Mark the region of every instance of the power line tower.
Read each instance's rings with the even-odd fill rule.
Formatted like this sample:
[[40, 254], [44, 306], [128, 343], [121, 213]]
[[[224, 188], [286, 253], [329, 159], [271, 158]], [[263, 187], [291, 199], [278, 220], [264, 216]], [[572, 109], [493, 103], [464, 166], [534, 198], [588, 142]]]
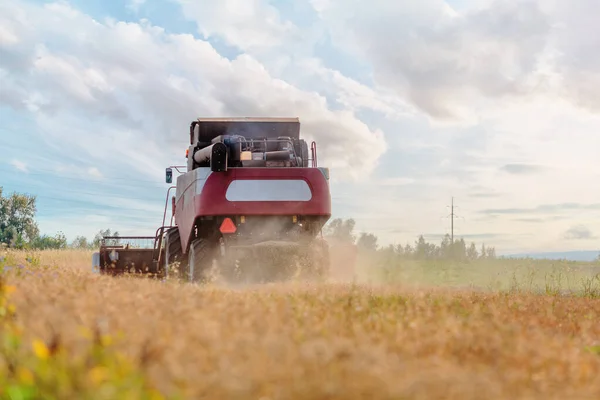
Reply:
[[452, 197], [451, 206], [449, 206], [451, 211], [449, 216], [451, 220], [451, 242], [453, 245], [454, 241], [454, 219], [458, 217], [455, 212], [455, 208], [459, 208], [455, 206], [454, 205], [454, 197]]
[[454, 203], [453, 199], [454, 199], [452, 196], [451, 209], [451, 243], [454, 243], [454, 215], [455, 217], [454, 210]]

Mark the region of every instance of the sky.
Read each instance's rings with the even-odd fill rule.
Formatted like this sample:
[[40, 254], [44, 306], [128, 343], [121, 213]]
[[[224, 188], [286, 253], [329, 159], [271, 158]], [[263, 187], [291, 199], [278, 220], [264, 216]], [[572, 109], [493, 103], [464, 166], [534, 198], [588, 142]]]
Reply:
[[122, 234], [152, 235], [162, 220], [167, 191], [163, 170], [170, 165], [184, 165], [190, 122], [200, 116], [299, 116], [303, 138], [318, 142], [319, 165], [330, 167], [333, 217], [356, 219], [357, 232], [375, 232], [381, 245], [414, 243], [420, 234], [435, 242], [450, 231], [450, 205], [453, 197], [456, 208], [455, 237], [496, 247], [498, 254], [535, 251], [594, 250], [600, 248], [600, 51], [600, 26], [593, 0], [456, 0], [372, 1], [343, 0], [110, 0], [35, 1], [0, 0], [0, 184], [5, 190], [37, 195], [39, 228], [49, 236], [62, 231], [70, 241], [80, 234], [90, 238], [101, 229], [117, 230]]

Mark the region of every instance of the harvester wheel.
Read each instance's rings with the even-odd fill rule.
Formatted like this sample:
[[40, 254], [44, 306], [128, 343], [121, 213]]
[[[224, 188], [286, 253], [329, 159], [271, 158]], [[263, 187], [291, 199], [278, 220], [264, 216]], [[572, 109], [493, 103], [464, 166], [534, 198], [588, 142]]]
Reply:
[[173, 228], [168, 231], [165, 236], [165, 252], [164, 263], [163, 265], [165, 277], [176, 276], [183, 279], [185, 268], [185, 262], [182, 256], [182, 251], [179, 230], [178, 228]]
[[188, 254], [188, 279], [192, 282], [196, 282], [203, 283], [207, 281], [209, 272], [210, 272], [217, 249], [213, 241], [203, 238], [197, 238], [192, 241]]

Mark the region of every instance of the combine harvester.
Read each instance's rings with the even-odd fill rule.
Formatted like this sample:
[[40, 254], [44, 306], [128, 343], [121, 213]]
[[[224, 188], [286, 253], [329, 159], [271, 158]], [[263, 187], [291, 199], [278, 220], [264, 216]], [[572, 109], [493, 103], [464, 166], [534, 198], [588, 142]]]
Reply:
[[[94, 254], [93, 267], [98, 273], [115, 275], [126, 273], [149, 274], [156, 277], [175, 276], [185, 281], [205, 282], [215, 267], [223, 278], [231, 282], [260, 282], [287, 279], [300, 275], [305, 278], [324, 278], [329, 274], [330, 262], [328, 244], [323, 240], [321, 230], [331, 216], [331, 203], [328, 168], [317, 167], [316, 143], [312, 142], [310, 150], [305, 140], [300, 138], [300, 123], [298, 118], [201, 118], [191, 122], [189, 147], [186, 152], [187, 166], [174, 166], [166, 169], [166, 182], [172, 184], [174, 170], [180, 173], [175, 184], [168, 189], [162, 225], [152, 237], [104, 237], [99, 252]], [[154, 244], [148, 248], [135, 248], [114, 242], [121, 240], [149, 240]], [[165, 225], [171, 189], [176, 189], [172, 202], [171, 225]]]

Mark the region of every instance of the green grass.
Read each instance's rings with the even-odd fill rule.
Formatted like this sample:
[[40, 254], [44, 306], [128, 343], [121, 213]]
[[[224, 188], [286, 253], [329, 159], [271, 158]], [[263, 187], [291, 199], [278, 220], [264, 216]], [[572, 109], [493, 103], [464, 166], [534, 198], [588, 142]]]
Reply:
[[583, 262], [525, 259], [521, 260], [503, 259], [457, 262], [442, 260], [379, 260], [362, 255], [357, 264], [357, 280], [374, 283], [403, 283], [409, 285], [430, 287], [435, 286], [470, 288], [481, 290], [542, 293], [547, 294], [569, 294], [600, 298], [600, 262]]

